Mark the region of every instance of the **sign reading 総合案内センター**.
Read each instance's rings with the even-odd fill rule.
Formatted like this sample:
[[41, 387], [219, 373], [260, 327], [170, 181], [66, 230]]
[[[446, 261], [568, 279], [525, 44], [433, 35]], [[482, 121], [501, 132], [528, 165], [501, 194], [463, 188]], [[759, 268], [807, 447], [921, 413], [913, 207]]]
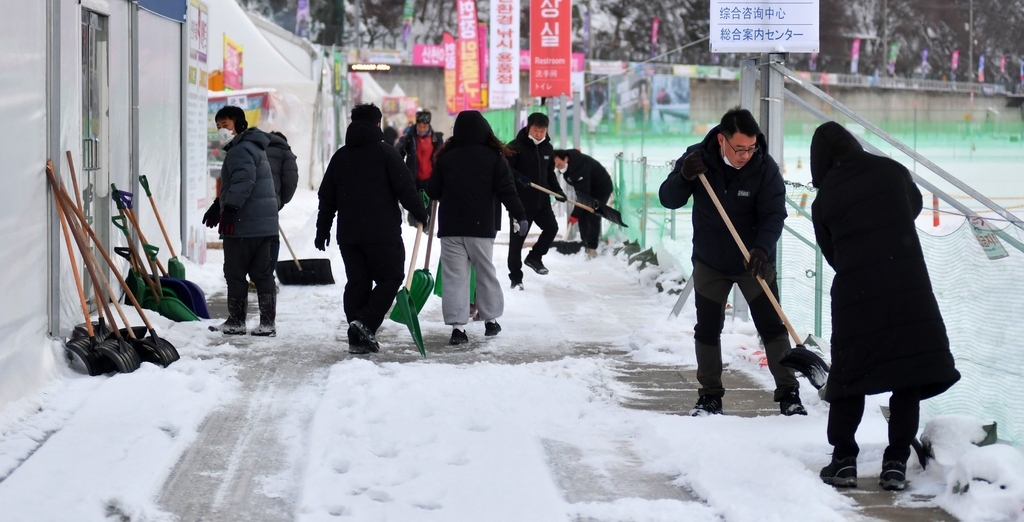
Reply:
[[713, 53], [752, 52], [765, 53], [804, 52], [819, 52], [819, 0], [710, 0], [710, 48]]

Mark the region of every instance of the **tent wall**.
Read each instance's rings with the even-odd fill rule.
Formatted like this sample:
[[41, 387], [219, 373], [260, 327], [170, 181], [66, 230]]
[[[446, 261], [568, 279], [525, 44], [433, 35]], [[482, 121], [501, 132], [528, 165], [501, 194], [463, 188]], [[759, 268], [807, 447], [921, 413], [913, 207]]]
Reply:
[[0, 273], [0, 288], [4, 289], [5, 297], [0, 300], [0, 406], [38, 387], [53, 374], [54, 362], [47, 338], [48, 299], [49, 291], [46, 275], [49, 258], [47, 238], [49, 210], [49, 194], [46, 188], [44, 167], [47, 156], [47, 2], [17, 2], [5, 0], [8, 16], [0, 18], [0, 45], [5, 57], [0, 77], [3, 93], [0, 100], [0, 155], [4, 161], [4, 190], [0, 191], [0, 260], [5, 268]]

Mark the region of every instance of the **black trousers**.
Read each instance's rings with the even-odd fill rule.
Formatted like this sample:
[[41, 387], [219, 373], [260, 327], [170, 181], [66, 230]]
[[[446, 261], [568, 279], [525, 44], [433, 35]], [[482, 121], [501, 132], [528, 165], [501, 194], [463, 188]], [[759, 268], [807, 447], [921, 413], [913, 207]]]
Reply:
[[367, 244], [343, 244], [339, 246], [345, 266], [347, 280], [344, 296], [344, 309], [348, 323], [359, 320], [373, 332], [377, 331], [395, 300], [397, 292], [404, 282], [405, 247], [400, 237], [399, 237], [387, 242]]
[[[531, 227], [538, 226], [543, 231], [528, 255], [527, 258], [540, 260], [548, 251], [558, 231], [558, 224], [550, 206], [546, 205], [534, 213], [527, 213], [527, 219]], [[523, 277], [521, 252], [526, 238], [516, 233], [512, 232], [510, 227], [510, 240], [508, 260], [509, 277], [511, 281], [522, 281]]]
[[272, 237], [270, 248], [271, 268], [272, 274], [276, 272], [276, 268], [278, 263], [278, 259], [280, 251], [281, 241], [279, 235]]
[[[889, 444], [883, 453], [883, 462], [896, 461], [906, 464], [911, 452], [911, 444], [915, 437], [918, 429], [920, 414], [919, 410], [921, 393], [920, 387], [893, 391], [890, 400], [890, 417], [888, 427], [888, 436]], [[857, 456], [860, 450], [855, 438], [855, 434], [862, 418], [865, 406], [865, 396], [859, 395], [833, 400], [830, 404], [827, 433], [829, 443], [834, 447], [833, 458], [837, 460]]]
[[271, 242], [276, 236], [238, 238], [234, 237], [225, 237], [223, 241], [224, 257], [224, 274], [228, 288], [228, 299], [243, 299], [248, 297], [248, 283], [247, 276], [255, 283], [258, 294], [275, 294], [273, 270], [271, 268]]
[[[599, 241], [602, 227], [602, 218], [597, 214], [585, 211], [577, 208], [575, 212], [579, 220], [579, 227], [581, 238], [585, 248], [596, 249]], [[594, 198], [602, 204], [606, 204], [610, 196], [602, 200]]]

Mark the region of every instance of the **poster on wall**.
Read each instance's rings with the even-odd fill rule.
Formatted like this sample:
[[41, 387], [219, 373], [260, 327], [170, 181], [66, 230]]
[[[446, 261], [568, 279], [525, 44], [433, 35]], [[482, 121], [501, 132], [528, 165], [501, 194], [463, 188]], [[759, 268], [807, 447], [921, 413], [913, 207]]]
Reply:
[[224, 90], [238, 90], [243, 88], [243, 50], [242, 46], [234, 42], [224, 35], [223, 40], [223, 68]]
[[207, 196], [208, 102], [208, 9], [206, 4], [197, 0], [190, 0], [187, 15], [187, 26], [189, 34], [188, 79], [185, 89], [184, 123], [186, 148], [182, 202], [182, 226], [183, 244], [180, 250], [185, 257], [199, 264], [206, 263], [206, 228], [202, 223], [202, 216], [209, 204]]

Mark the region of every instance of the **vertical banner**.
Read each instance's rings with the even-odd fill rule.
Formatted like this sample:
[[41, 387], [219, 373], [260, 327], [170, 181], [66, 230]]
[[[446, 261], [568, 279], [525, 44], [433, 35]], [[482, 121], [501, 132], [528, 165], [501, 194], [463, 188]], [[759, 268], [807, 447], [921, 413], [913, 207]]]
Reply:
[[243, 50], [242, 46], [233, 42], [225, 34], [223, 37], [223, 68], [224, 86], [225, 90], [239, 89], [243, 89]]
[[309, 6], [309, 0], [297, 0], [295, 34], [302, 38], [308, 38], [309, 36], [310, 15]]
[[858, 66], [860, 46], [861, 40], [858, 38], [853, 40], [851, 51], [851, 57], [850, 74], [858, 74]]
[[571, 0], [530, 0], [530, 96], [553, 97], [563, 94], [571, 96]]
[[588, 52], [588, 48], [590, 32], [590, 11], [588, 6], [584, 16], [583, 27], [583, 53], [585, 57]]
[[958, 66], [959, 54], [959, 50], [955, 49], [952, 54], [951, 63], [951, 80], [955, 81], [956, 77], [956, 73]]
[[1005, 75], [1006, 73], [1006, 56], [1002, 54], [1000, 61], [1000, 75], [1001, 77]]
[[922, 54], [921, 71], [922, 79], [924, 78], [928, 70], [928, 63], [927, 61], [929, 49], [930, 48], [926, 47], [922, 50]]
[[[895, 67], [899, 51], [899, 42], [893, 42], [890, 46], [888, 60], [888, 70], [890, 75], [895, 75]], [[927, 62], [923, 62], [923, 64]], [[922, 70], [923, 73], [923, 67]]]
[[[403, 12], [403, 32], [402, 34], [403, 44], [407, 44], [415, 11], [416, 0], [406, 0]], [[301, 2], [304, 0], [298, 0]]]
[[491, 109], [502, 109], [512, 107], [520, 94], [519, 76], [520, 62], [520, 0], [490, 0], [490, 33], [488, 89], [489, 105]]
[[444, 67], [444, 76], [446, 107], [449, 115], [453, 115], [457, 113], [456, 101], [457, 93], [457, 58], [455, 38], [449, 32], [443, 32], [443, 44], [445, 56]]
[[810, 53], [809, 64], [809, 70], [812, 71], [816, 71], [816, 67], [817, 63], [818, 53]]
[[479, 108], [483, 106], [479, 61], [480, 57], [478, 23], [475, 0], [456, 0], [458, 28], [457, 55], [458, 80], [462, 101], [456, 99], [458, 111], [470, 107]]
[[1024, 58], [1021, 58], [1020, 63], [1020, 80], [1021, 84], [1024, 84]]
[[977, 80], [980, 83], [984, 83], [985, 79], [984, 71], [985, 65], [985, 53], [981, 53], [979, 57], [978, 65]]
[[189, 35], [188, 80], [185, 86], [184, 128], [186, 149], [182, 192], [182, 217], [183, 243], [178, 251], [192, 261], [201, 264], [206, 263], [206, 228], [202, 223], [202, 217], [208, 205], [207, 196], [207, 185], [208, 123], [207, 119], [208, 103], [208, 6], [198, 0], [190, 0], [187, 15], [187, 24]]
[[487, 42], [487, 32], [488, 34], [487, 24], [479, 22], [477, 35], [478, 37], [478, 58], [481, 95], [481, 102], [479, 106], [471, 107], [475, 109], [486, 109], [488, 106], [488, 70], [489, 56]]
[[658, 50], [658, 31], [659, 27], [660, 19], [659, 17], [654, 17], [652, 24], [652, 33], [651, 37], [652, 51], [652, 58], [657, 56]]

